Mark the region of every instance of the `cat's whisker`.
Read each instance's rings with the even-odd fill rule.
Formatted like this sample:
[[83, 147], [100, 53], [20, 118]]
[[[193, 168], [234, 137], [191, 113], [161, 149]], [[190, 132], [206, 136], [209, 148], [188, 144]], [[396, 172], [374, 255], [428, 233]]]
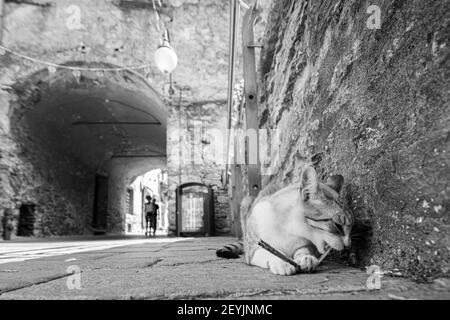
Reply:
[[357, 233], [359, 234], [352, 234], [349, 236], [354, 237], [360, 237], [365, 236], [361, 233]]

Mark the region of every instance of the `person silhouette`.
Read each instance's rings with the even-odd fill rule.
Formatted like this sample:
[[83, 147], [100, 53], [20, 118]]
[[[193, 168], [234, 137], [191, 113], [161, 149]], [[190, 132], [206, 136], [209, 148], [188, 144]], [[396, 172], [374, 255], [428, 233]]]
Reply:
[[150, 234], [151, 222], [152, 222], [151, 218], [154, 210], [154, 203], [152, 200], [151, 196], [146, 196], [146, 202], [144, 206], [145, 208], [145, 222], [146, 220], [145, 227], [145, 236], [151, 235]]
[[156, 204], [156, 200], [154, 197], [152, 201], [153, 206], [153, 210], [151, 215], [150, 216], [150, 226], [153, 230], [153, 236], [157, 235], [156, 234], [157, 222], [157, 218], [158, 214], [159, 206], [160, 205]]

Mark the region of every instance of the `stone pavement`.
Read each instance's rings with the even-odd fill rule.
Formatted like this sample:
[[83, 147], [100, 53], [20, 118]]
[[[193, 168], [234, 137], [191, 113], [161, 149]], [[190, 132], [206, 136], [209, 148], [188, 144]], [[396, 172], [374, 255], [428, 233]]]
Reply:
[[[303, 274], [287, 277], [273, 275], [266, 270], [245, 265], [241, 259], [225, 260], [215, 257], [215, 250], [222, 245], [231, 242], [234, 238], [216, 237], [191, 239], [159, 238], [142, 243], [94, 251], [86, 251], [62, 255], [50, 256], [38, 259], [0, 264], [0, 299], [450, 299], [450, 279], [439, 279], [430, 284], [418, 284], [403, 278], [381, 277], [381, 290], [368, 290], [366, 284], [368, 276], [362, 271], [325, 262], [315, 274]], [[81, 289], [69, 289], [67, 283], [74, 279], [67, 272], [69, 266], [80, 268]], [[0, 242], [0, 254], [2, 246], [4, 243]]]

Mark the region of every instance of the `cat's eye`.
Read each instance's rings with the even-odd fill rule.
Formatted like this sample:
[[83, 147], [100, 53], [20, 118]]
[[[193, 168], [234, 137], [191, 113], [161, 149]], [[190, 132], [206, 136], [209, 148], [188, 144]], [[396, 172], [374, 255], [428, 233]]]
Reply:
[[336, 228], [339, 232], [341, 235], [345, 235], [345, 233], [342, 226], [336, 223], [334, 223], [334, 224]]

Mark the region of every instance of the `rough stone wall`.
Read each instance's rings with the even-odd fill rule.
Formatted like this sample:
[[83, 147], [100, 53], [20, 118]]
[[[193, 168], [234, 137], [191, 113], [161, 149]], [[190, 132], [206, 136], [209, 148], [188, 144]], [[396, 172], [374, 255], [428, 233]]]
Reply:
[[[419, 279], [449, 275], [450, 231], [449, 221], [450, 203], [450, 173], [449, 166], [450, 108], [449, 74], [450, 6], [449, 1], [391, 0], [359, 1], [355, 0], [330, 1], [277, 0], [270, 14], [261, 62], [260, 115], [262, 128], [280, 128], [284, 133], [279, 152], [282, 160], [278, 175], [264, 178], [265, 185], [270, 181], [297, 182], [302, 165], [314, 156], [322, 178], [331, 173], [342, 173], [346, 179], [345, 196], [347, 204], [359, 220], [370, 223], [373, 233], [368, 247], [361, 251], [361, 265], [375, 264], [389, 271], [396, 270]], [[378, 5], [381, 10], [381, 29], [369, 30], [366, 23], [370, 16], [366, 11], [370, 5]]]
[[228, 234], [230, 231], [230, 218], [227, 189], [222, 186], [222, 176], [225, 169], [225, 161], [223, 157], [219, 160], [220, 155], [225, 155], [226, 149], [226, 101], [220, 100], [184, 106], [172, 107], [169, 112], [168, 127], [167, 155], [168, 175], [168, 182], [169, 232], [173, 234], [176, 230], [176, 189], [179, 185], [190, 182], [198, 182], [212, 187], [214, 192], [215, 235]]
[[[2, 144], [1, 162], [2, 202], [2, 208], [14, 208], [16, 215], [16, 222], [18, 218], [18, 210], [21, 205], [36, 204], [34, 232], [34, 236], [41, 236], [75, 234], [83, 234], [87, 223], [91, 218], [93, 202], [93, 173], [86, 168], [73, 161], [70, 157], [52, 152], [41, 145], [30, 143], [25, 146], [14, 146], [20, 155], [16, 157], [7, 151], [11, 145], [4, 149]], [[0, 219], [5, 211], [0, 210]]]
[[50, 141], [52, 137], [47, 136], [38, 124], [33, 127], [28, 122], [23, 120], [25, 110], [32, 109], [44, 93], [42, 88], [36, 86], [31, 82], [16, 84], [14, 90], [3, 91], [0, 103], [1, 116], [3, 120], [0, 127], [0, 188], [1, 192], [0, 201], [0, 216], [5, 212], [1, 209], [12, 208], [15, 212], [18, 219], [18, 210], [21, 205], [36, 204], [34, 232], [34, 236], [64, 235], [69, 234], [83, 234], [87, 223], [92, 217], [94, 181], [92, 169], [78, 162], [68, 154], [55, 152], [54, 146]]
[[[13, 199], [17, 209], [23, 204], [36, 204], [34, 236], [42, 236], [76, 234], [84, 234], [86, 227], [92, 219], [92, 213], [94, 193], [94, 171], [73, 160], [70, 156], [55, 152], [49, 147], [44, 144], [27, 141], [19, 145], [19, 156], [9, 176], [10, 184], [14, 190]], [[5, 161], [11, 161], [11, 158], [5, 157]]]
[[[5, 2], [5, 11], [3, 45], [35, 58], [56, 63], [64, 63], [68, 61], [105, 62], [119, 66], [147, 65], [150, 67], [139, 71], [146, 75], [153, 86], [162, 94], [167, 94], [167, 76], [158, 71], [154, 62], [154, 53], [161, 41], [162, 31], [159, 31], [153, 8], [152, 1], [88, 0], [73, 1], [69, 0], [50, 1], [44, 0], [32, 1], [40, 5], [9, 2]], [[226, 91], [228, 60], [228, 43], [229, 1], [164, 0], [160, 10], [160, 28], [164, 30], [165, 22], [171, 33], [171, 43], [179, 56], [179, 64], [174, 74], [174, 80], [181, 86], [190, 89], [185, 93], [192, 99], [199, 100], [216, 99], [218, 95], [222, 98], [226, 98]]]

